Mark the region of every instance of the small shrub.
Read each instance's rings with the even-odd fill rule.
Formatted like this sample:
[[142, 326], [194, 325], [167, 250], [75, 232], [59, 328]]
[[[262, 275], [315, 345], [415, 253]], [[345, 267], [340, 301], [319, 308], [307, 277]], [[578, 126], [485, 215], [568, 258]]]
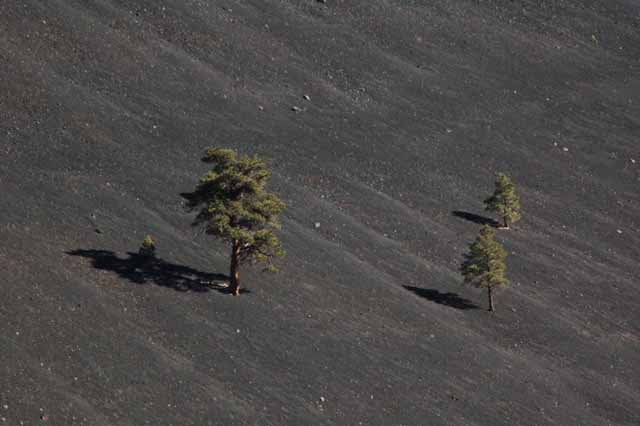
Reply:
[[146, 235], [139, 249], [139, 250], [138, 254], [143, 257], [147, 258], [151, 258], [155, 257], [155, 245], [153, 240], [151, 236], [150, 235]]

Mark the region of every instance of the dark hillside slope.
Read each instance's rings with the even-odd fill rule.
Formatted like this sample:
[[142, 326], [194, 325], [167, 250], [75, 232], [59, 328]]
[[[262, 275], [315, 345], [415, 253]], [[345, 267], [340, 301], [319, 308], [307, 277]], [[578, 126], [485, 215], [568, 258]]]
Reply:
[[[0, 416], [10, 425], [37, 425], [44, 414], [51, 425], [471, 425], [591, 426], [640, 424], [640, 196], [640, 3], [632, 0], [590, 1], [538, 1], [262, 0], [24, 0], [0, 2], [0, 322]], [[250, 292], [236, 299], [200, 285], [227, 273], [226, 249], [191, 230], [178, 193], [191, 190], [205, 169], [197, 160], [213, 144], [270, 157], [274, 172], [273, 187], [289, 204], [282, 235], [288, 254], [281, 275], [265, 276], [246, 270], [243, 283]], [[482, 203], [498, 170], [510, 174], [521, 190], [524, 219], [511, 231], [498, 233], [509, 252], [510, 288], [498, 294], [496, 315], [487, 314], [484, 293], [461, 287], [457, 267], [483, 216]], [[162, 262], [156, 269], [140, 268], [130, 256], [148, 232], [155, 237]]]

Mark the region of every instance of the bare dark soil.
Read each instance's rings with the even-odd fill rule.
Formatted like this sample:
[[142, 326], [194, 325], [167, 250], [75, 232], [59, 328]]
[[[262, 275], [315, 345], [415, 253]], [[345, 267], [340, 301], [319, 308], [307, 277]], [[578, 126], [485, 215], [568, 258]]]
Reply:
[[[6, 425], [221, 425], [638, 426], [640, 419], [640, 2], [633, 0], [434, 0], [327, 0], [326, 4], [315, 0], [5, 0], [0, 4], [0, 417]], [[269, 157], [274, 173], [272, 186], [289, 204], [281, 233], [288, 255], [279, 276], [244, 270], [245, 293], [236, 299], [219, 291], [227, 273], [227, 248], [192, 229], [179, 194], [191, 190], [206, 169], [198, 160], [208, 146], [224, 146]], [[462, 286], [457, 267], [480, 225], [494, 219], [481, 209], [497, 171], [508, 173], [520, 187], [524, 220], [498, 236], [507, 249], [510, 287], [497, 295], [497, 313], [486, 312], [486, 294]], [[143, 263], [134, 254], [146, 233], [155, 237], [159, 262]]]

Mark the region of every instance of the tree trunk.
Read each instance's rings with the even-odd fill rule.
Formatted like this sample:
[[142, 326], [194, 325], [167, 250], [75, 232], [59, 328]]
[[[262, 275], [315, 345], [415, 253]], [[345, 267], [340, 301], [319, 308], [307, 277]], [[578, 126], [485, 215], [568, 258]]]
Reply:
[[239, 263], [240, 251], [241, 247], [238, 240], [234, 240], [232, 247], [230, 269], [230, 279], [229, 292], [236, 296], [240, 294], [239, 271]]
[[503, 225], [504, 229], [509, 229], [509, 225], [507, 216], [503, 216]]
[[494, 312], [494, 305], [493, 300], [492, 287], [488, 286], [490, 287], [487, 287], [488, 291], [488, 300], [489, 304], [488, 311], [490, 312]]

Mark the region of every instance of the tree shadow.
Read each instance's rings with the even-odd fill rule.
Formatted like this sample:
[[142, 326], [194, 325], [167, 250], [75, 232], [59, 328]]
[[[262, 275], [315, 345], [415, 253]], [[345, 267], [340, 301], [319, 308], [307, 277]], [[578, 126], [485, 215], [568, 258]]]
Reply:
[[[213, 290], [223, 293], [229, 293], [227, 287], [228, 276], [223, 274], [203, 272], [189, 267], [168, 262], [154, 256], [143, 256], [137, 253], [128, 252], [126, 258], [120, 258], [113, 251], [92, 249], [88, 250], [80, 249], [66, 252], [68, 255], [85, 257], [91, 260], [93, 268], [114, 272], [123, 278], [137, 284], [145, 284], [149, 283], [183, 292], [205, 292]], [[246, 289], [243, 293], [249, 293]]]
[[472, 213], [461, 211], [456, 210], [452, 211], [452, 215], [477, 224], [482, 225], [488, 225], [496, 227], [500, 224], [496, 220], [479, 215]]
[[480, 308], [477, 305], [467, 299], [460, 297], [458, 294], [449, 292], [445, 293], [441, 293], [440, 291], [433, 289], [428, 289], [411, 286], [402, 286], [406, 289], [421, 297], [433, 302], [453, 308], [463, 310], [476, 309]]

